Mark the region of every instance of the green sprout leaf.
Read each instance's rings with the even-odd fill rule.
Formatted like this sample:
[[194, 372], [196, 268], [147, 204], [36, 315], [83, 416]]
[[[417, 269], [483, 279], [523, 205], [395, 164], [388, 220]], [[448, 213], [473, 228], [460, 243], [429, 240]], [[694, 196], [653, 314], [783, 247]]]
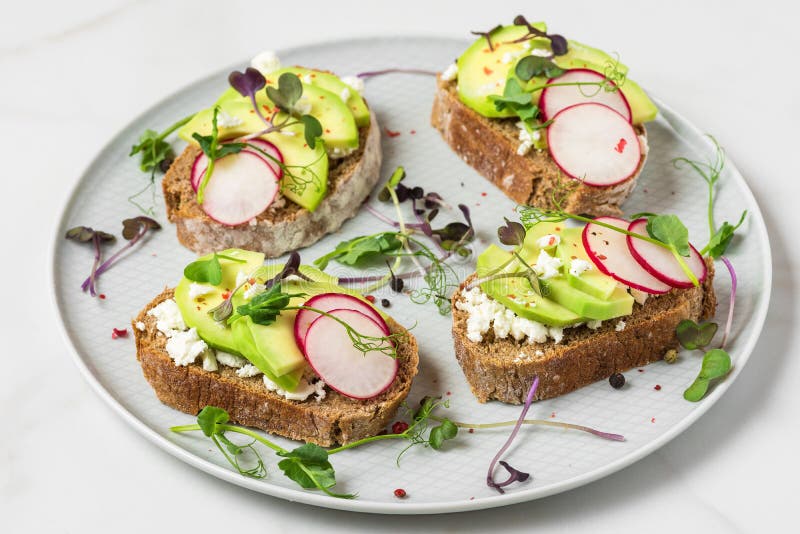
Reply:
[[698, 324], [691, 320], [686, 319], [680, 322], [676, 328], [676, 335], [682, 347], [691, 350], [701, 349], [710, 344], [718, 328], [718, 324], [711, 322], [707, 322], [702, 324]]
[[141, 152], [140, 169], [145, 172], [156, 170], [164, 160], [171, 156], [172, 152], [171, 145], [165, 141], [160, 133], [151, 129], [148, 129], [140, 136], [139, 143], [133, 146], [129, 155], [130, 157]]
[[323, 271], [331, 260], [335, 260], [343, 264], [354, 266], [368, 260], [377, 258], [387, 253], [398, 250], [403, 246], [396, 232], [384, 232], [372, 235], [356, 237], [350, 240], [339, 243], [333, 251], [315, 260], [314, 264]]
[[489, 99], [494, 103], [495, 107], [498, 111], [509, 110], [513, 111], [519, 118], [529, 126], [535, 128], [534, 121], [539, 115], [539, 107], [533, 101], [532, 94], [524, 90], [517, 79], [512, 77], [508, 79], [502, 96], [496, 95], [490, 95]]
[[445, 441], [455, 438], [458, 432], [458, 427], [451, 421], [445, 418], [440, 425], [432, 428], [430, 432], [428, 440], [430, 447], [436, 450], [440, 450], [442, 447]]
[[222, 267], [219, 260], [219, 256], [215, 253], [209, 260], [197, 260], [187, 265], [184, 270], [184, 277], [194, 282], [203, 283], [207, 283], [215, 286], [220, 284], [222, 280]]
[[254, 323], [262, 325], [269, 325], [273, 323], [280, 314], [289, 304], [292, 298], [306, 296], [302, 293], [291, 294], [282, 292], [281, 283], [275, 283], [267, 290], [253, 297], [249, 303], [238, 306], [236, 312], [241, 316], [250, 316]]
[[299, 119], [304, 126], [304, 136], [306, 142], [311, 149], [314, 149], [318, 138], [322, 137], [323, 130], [322, 126], [318, 120], [314, 117], [306, 114], [301, 116]]
[[541, 77], [554, 78], [566, 72], [556, 65], [551, 59], [539, 56], [529, 55], [519, 60], [515, 67], [515, 73], [518, 78], [524, 81], [528, 81], [535, 77]]
[[703, 249], [707, 254], [716, 259], [722, 256], [725, 252], [733, 239], [735, 231], [743, 224], [747, 214], [747, 209], [742, 214], [738, 222], [735, 226], [726, 221], [722, 225], [711, 237], [708, 244]]
[[301, 97], [303, 92], [302, 83], [296, 75], [287, 72], [282, 74], [278, 80], [278, 87], [268, 86], [266, 89], [267, 94], [271, 101], [283, 111], [287, 113], [291, 113], [293, 107]]
[[684, 398], [691, 402], [698, 402], [705, 396], [712, 380], [724, 377], [731, 370], [731, 362], [730, 357], [727, 352], [721, 349], [712, 349], [704, 355], [702, 366], [697, 378], [684, 392]]
[[307, 443], [290, 451], [281, 451], [276, 454], [285, 458], [278, 463], [278, 467], [282, 470], [287, 477], [306, 489], [317, 488], [332, 496], [342, 498], [355, 498], [354, 494], [339, 494], [331, 492], [329, 488], [335, 486], [336, 482], [334, 468], [328, 460], [328, 452], [318, 445]]
[[688, 230], [676, 215], [656, 215], [648, 219], [647, 226], [647, 231], [650, 236], [674, 248], [680, 255], [685, 257], [689, 256], [690, 252], [688, 236]]
[[204, 434], [208, 437], [220, 434], [224, 432], [219, 426], [226, 423], [229, 421], [229, 414], [224, 409], [213, 406], [205, 406], [197, 416], [197, 422]]

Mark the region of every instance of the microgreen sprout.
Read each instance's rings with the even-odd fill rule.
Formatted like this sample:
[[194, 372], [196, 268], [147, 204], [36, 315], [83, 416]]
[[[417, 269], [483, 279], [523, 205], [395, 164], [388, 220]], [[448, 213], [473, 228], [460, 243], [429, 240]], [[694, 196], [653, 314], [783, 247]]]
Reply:
[[[94, 284], [97, 277], [98, 277], [109, 269], [122, 257], [125, 252], [129, 250], [147, 234], [150, 230], [159, 230], [161, 227], [159, 223], [149, 217], [141, 216], [123, 220], [123, 229], [122, 234], [124, 239], [128, 241], [124, 246], [101, 264], [94, 269], [92, 274], [82, 283], [81, 288], [84, 291], [89, 290], [92, 296], [96, 296], [95, 288]], [[99, 261], [96, 255], [95, 263]]]
[[94, 259], [89, 278], [89, 282], [88, 286], [91, 296], [96, 296], [95, 281], [97, 270], [101, 260], [102, 254], [101, 245], [107, 243], [113, 243], [116, 239], [115, 235], [83, 226], [78, 226], [67, 231], [65, 235], [66, 239], [72, 240], [81, 243], [86, 243], [91, 242], [94, 249]]
[[568, 51], [568, 42], [561, 34], [549, 34], [536, 28], [528, 22], [526, 18], [522, 15], [517, 15], [513, 20], [514, 25], [523, 26], [527, 27], [528, 33], [512, 42], [517, 43], [527, 41], [536, 38], [545, 38], [549, 40], [551, 45], [551, 51], [553, 56], [558, 56], [565, 55]]
[[492, 33], [502, 28], [502, 24], [499, 24], [487, 31], [471, 31], [470, 34], [483, 37], [487, 42], [488, 47], [490, 51], [494, 51], [494, 44], [492, 41]]
[[378, 70], [361, 72], [355, 75], [357, 78], [366, 79], [389, 74], [408, 74], [417, 75], [436, 76], [438, 72], [423, 69], [407, 68], [390, 68]]

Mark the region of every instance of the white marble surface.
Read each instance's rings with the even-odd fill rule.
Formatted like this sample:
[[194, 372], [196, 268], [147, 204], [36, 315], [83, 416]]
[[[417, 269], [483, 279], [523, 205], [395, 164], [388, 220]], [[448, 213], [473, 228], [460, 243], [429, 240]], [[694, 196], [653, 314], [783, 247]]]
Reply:
[[[548, 532], [647, 531], [777, 532], [789, 530], [795, 513], [800, 428], [796, 393], [800, 377], [796, 268], [800, 260], [793, 233], [798, 187], [797, 169], [798, 75], [791, 61], [800, 45], [795, 26], [797, 8], [778, 9], [778, 3], [672, 1], [662, 5], [613, 1], [542, 3], [534, 13], [531, 2], [491, 2], [491, 8], [468, 7], [466, 2], [287, 2], [286, 14], [264, 2], [181, 2], [76, 0], [69, 2], [7, 4], [0, 22], [0, 136], [7, 203], [0, 212], [5, 254], [0, 268], [8, 289], [2, 310], [3, 374], [0, 390], [0, 515], [3, 532], [137, 532], [145, 529], [206, 531], [235, 528], [305, 531], [401, 530], [418, 532], [504, 529]], [[255, 494], [206, 476], [151, 446], [114, 415], [79, 376], [55, 327], [57, 318], [48, 298], [47, 256], [58, 213], [71, 186], [105, 141], [144, 109], [181, 86], [257, 51], [355, 35], [424, 34], [463, 36], [468, 29], [484, 28], [523, 11], [580, 40], [620, 52], [638, 81], [721, 141], [750, 183], [767, 219], [774, 258], [774, 283], [769, 321], [754, 354], [735, 386], [696, 425], [657, 453], [613, 476], [568, 493], [504, 509], [435, 517], [383, 517], [316, 509]]]

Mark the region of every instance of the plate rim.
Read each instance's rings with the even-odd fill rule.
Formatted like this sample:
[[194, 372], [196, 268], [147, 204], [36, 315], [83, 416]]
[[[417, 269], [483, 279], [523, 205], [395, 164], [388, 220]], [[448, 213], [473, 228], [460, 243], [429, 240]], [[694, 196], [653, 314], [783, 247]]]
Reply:
[[[369, 501], [336, 499], [306, 490], [283, 487], [244, 477], [226, 467], [215, 464], [196, 455], [151, 428], [131, 412], [103, 385], [80, 353], [63, 319], [62, 303], [56, 287], [57, 255], [67, 217], [76, 201], [79, 187], [104, 155], [128, 133], [128, 128], [166, 103], [175, 99], [187, 88], [219, 76], [232, 67], [227, 67], [196, 80], [167, 95], [132, 118], [98, 150], [69, 189], [68, 198], [55, 222], [48, 254], [48, 263], [51, 303], [58, 313], [58, 328], [75, 365], [95, 393], [130, 426], [163, 451], [201, 471], [227, 482], [270, 496], [329, 509], [384, 514], [429, 514], [466, 512], [511, 505], [535, 500], [574, 489], [608, 476], [645, 458], [671, 441], [690, 427], [714, 405], [734, 383], [749, 360], [762, 333], [769, 308], [772, 290], [772, 251], [762, 210], [745, 179], [734, 162], [726, 156], [726, 166], [731, 172], [731, 178], [744, 192], [746, 202], [755, 207], [755, 224], [751, 223], [751, 229], [759, 234], [753, 237], [763, 240], [766, 252], [761, 259], [764, 275], [761, 301], [750, 320], [755, 328], [737, 356], [732, 371], [726, 380], [716, 385], [712, 392], [683, 418], [654, 440], [614, 461], [582, 474], [541, 488], [532, 487], [510, 493], [473, 500], [422, 503]], [[391, 36], [333, 39], [281, 49], [276, 52], [280, 55], [331, 45], [342, 45], [381, 41], [423, 40], [453, 43], [468, 41], [456, 38], [407, 34]], [[661, 116], [671, 125], [675, 120], [694, 137], [693, 144], [702, 143], [710, 150], [714, 148], [710, 139], [691, 122], [648, 91], [658, 107]]]

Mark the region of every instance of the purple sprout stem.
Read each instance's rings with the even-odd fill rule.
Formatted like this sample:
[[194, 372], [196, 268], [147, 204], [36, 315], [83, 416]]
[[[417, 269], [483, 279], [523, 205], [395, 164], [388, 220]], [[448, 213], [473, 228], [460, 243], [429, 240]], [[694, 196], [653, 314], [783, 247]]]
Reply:
[[420, 226], [421, 231], [433, 242], [439, 252], [442, 254], [446, 253], [446, 250], [440, 244], [438, 239], [434, 236], [431, 228], [429, 223], [425, 220], [422, 217], [418, 211], [417, 206], [417, 199], [412, 198], [412, 210], [417, 221]]
[[539, 378], [537, 374], [534, 379], [519, 417], [512, 431], [507, 440], [491, 461], [488, 471], [486, 480], [488, 486], [496, 489], [503, 494], [502, 488], [494, 481], [493, 473], [496, 466], [501, 457], [508, 449], [516, 437], [531, 406], [537, 389], [539, 384]]
[[371, 214], [380, 220], [396, 228], [399, 228], [399, 222], [393, 220], [381, 213], [377, 210], [371, 206], [367, 205], [366, 210]]
[[720, 258], [726, 266], [729, 272], [731, 279], [731, 289], [729, 309], [726, 325], [720, 348], [724, 349], [727, 340], [731, 330], [734, 312], [735, 299], [737, 287], [737, 276], [731, 262], [726, 257], [722, 256]]
[[381, 70], [361, 72], [355, 76], [362, 79], [369, 78], [389, 74], [397, 73], [435, 76], [438, 74], [434, 71], [419, 69], [390, 68]]
[[89, 286], [93, 287], [94, 280], [109, 269], [121, 256], [124, 252], [128, 250], [143, 237], [149, 228], [147, 225], [142, 225], [141, 230], [123, 247], [100, 265], [94, 274], [94, 277], [90, 275], [82, 284], [81, 287], [85, 292]]
[[[88, 288], [91, 296], [96, 297], [95, 281], [98, 265], [100, 262], [101, 257], [100, 240], [99, 235], [95, 232], [92, 238], [95, 251], [94, 259], [92, 267], [89, 278]], [[87, 288], [83, 288], [84, 292]]]

